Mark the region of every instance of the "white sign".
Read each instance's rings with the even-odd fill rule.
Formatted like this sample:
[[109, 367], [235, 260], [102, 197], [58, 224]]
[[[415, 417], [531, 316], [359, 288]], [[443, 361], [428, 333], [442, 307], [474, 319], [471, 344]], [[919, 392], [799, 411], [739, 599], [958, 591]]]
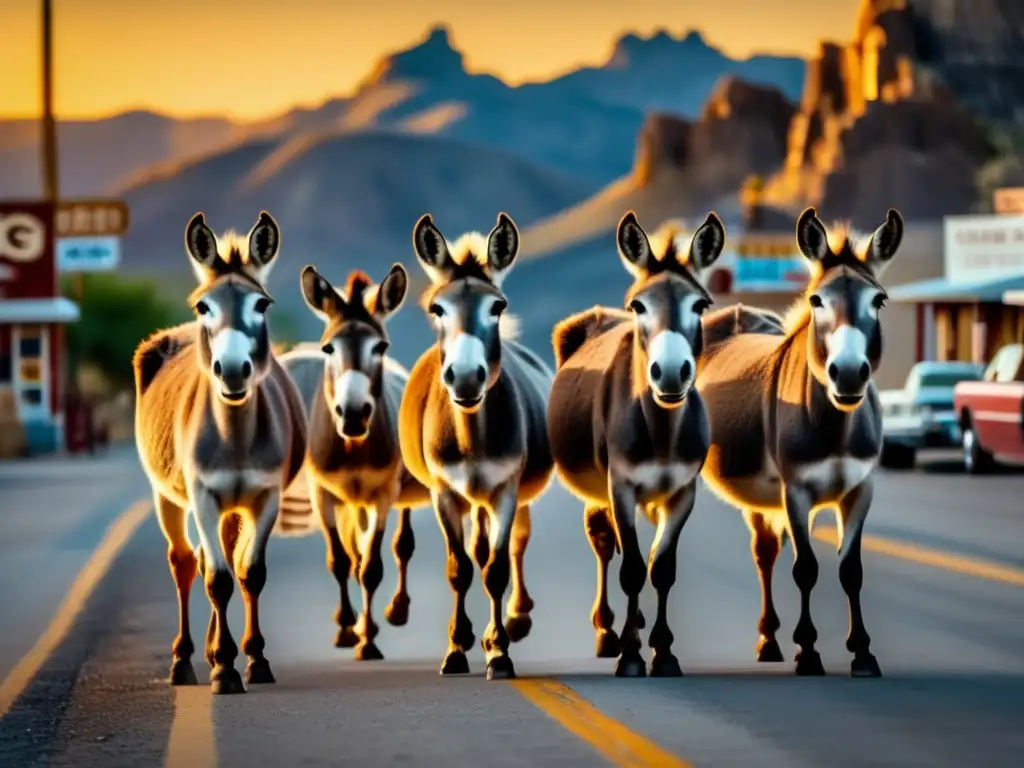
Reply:
[[1017, 187], [1015, 188], [1006, 188], [996, 189], [993, 194], [993, 204], [994, 212], [1000, 214], [1024, 214], [1024, 187]]
[[944, 218], [944, 259], [945, 277], [952, 282], [971, 283], [1020, 275], [1024, 275], [1024, 215], [990, 215], [986, 216], [952, 216]]
[[120, 238], [115, 236], [103, 237], [79, 237], [58, 239], [56, 244], [57, 258], [57, 267], [60, 272], [81, 272], [110, 271], [118, 266], [120, 259]]

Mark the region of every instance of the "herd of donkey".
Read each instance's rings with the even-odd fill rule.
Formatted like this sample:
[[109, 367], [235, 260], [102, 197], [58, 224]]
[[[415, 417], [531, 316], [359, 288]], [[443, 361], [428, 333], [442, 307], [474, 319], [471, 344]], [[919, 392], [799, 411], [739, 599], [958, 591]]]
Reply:
[[[745, 516], [762, 589], [757, 661], [782, 662], [771, 584], [775, 561], [786, 539], [795, 547], [793, 576], [802, 598], [795, 632], [797, 675], [824, 675], [808, 604], [820, 570], [809, 537], [812, 514], [829, 505], [838, 511], [840, 581], [849, 602], [851, 675], [880, 677], [861, 612], [861, 535], [872, 498], [872, 474], [881, 450], [881, 410], [872, 377], [883, 355], [879, 312], [887, 297], [879, 278], [904, 236], [901, 215], [893, 209], [873, 234], [860, 240], [846, 227], [825, 228], [812, 207], [799, 217], [795, 237], [811, 273], [806, 288], [786, 317], [739, 304], [709, 312], [713, 301], [701, 278], [723, 251], [726, 229], [712, 212], [689, 239], [671, 230], [648, 236], [632, 211], [621, 218], [616, 233], [617, 251], [631, 279], [622, 308], [594, 307], [557, 323], [553, 333], [555, 372], [518, 340], [501, 283], [515, 263], [520, 243], [518, 227], [502, 212], [489, 235], [472, 232], [447, 241], [428, 213], [414, 225], [413, 250], [430, 283], [421, 300], [438, 336], [409, 372], [388, 357], [387, 319], [402, 307], [410, 283], [404, 267], [396, 263], [379, 284], [355, 270], [339, 290], [311, 265], [300, 272], [304, 302], [325, 324], [319, 344], [302, 345], [279, 358], [272, 351], [266, 316], [273, 302], [265, 283], [283, 239], [276, 220], [264, 211], [248, 235], [215, 235], [199, 212], [187, 224], [184, 243], [200, 284], [188, 299], [197, 321], [160, 331], [141, 343], [134, 356], [137, 448], [152, 487], [179, 601], [179, 632], [172, 646], [171, 684], [196, 685], [188, 597], [198, 571], [212, 606], [205, 646], [213, 694], [244, 693], [226, 613], [236, 577], [245, 605], [246, 682], [274, 683], [260, 627], [259, 600], [267, 578], [266, 549], [291, 485], [305, 475], [307, 517], [324, 532], [327, 568], [340, 585], [336, 646], [354, 648], [357, 660], [381, 659], [371, 605], [383, 573], [381, 547], [389, 510], [401, 510], [394, 546], [399, 586], [384, 615], [396, 627], [408, 621], [407, 566], [415, 548], [409, 510], [431, 505], [446, 541], [448, 580], [455, 598], [441, 674], [466, 674], [474, 632], [464, 604], [476, 559], [492, 611], [481, 641], [489, 680], [515, 677], [508, 644], [528, 636], [533, 602], [524, 583], [524, 555], [531, 532], [530, 510], [555, 476], [584, 503], [584, 528], [598, 563], [598, 589], [591, 615], [598, 657], [617, 658], [615, 675], [640, 678], [649, 673], [641, 653], [639, 596], [648, 575], [657, 595], [657, 613], [649, 634], [651, 676], [680, 676], [667, 614], [680, 534], [694, 506], [698, 477]], [[615, 552], [621, 553], [620, 585], [628, 601], [624, 625], [616, 632], [607, 594], [607, 572]], [[657, 528], [647, 565], [637, 542], [638, 510]], [[362, 612], [357, 618], [347, 587], [351, 575], [362, 589]], [[201, 540], [194, 549], [185, 525], [192, 514]], [[502, 601], [511, 579], [511, 592], [502, 618]]]

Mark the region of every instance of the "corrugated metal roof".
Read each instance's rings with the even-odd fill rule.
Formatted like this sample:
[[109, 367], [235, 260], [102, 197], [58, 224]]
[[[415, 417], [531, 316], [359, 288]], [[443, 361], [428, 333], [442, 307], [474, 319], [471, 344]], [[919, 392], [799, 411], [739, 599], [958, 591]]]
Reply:
[[934, 278], [896, 286], [887, 290], [891, 302], [902, 303], [948, 302], [961, 303], [988, 302], [1001, 303], [1006, 292], [1024, 289], [1024, 274], [1014, 276], [983, 280], [970, 283], [953, 282], [946, 278]]

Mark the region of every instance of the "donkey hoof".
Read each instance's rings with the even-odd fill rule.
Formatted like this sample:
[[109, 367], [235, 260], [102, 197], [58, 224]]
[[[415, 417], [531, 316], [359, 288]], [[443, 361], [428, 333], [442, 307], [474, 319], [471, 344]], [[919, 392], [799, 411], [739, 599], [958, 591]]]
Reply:
[[799, 676], [822, 676], [826, 674], [821, 660], [820, 655], [817, 651], [799, 651], [796, 657], [796, 674]]
[[875, 657], [870, 653], [866, 652], [855, 656], [851, 664], [851, 677], [860, 678], [875, 678], [882, 677], [882, 673]]
[[464, 652], [460, 650], [452, 650], [446, 656], [442, 664], [440, 672], [441, 675], [457, 675], [469, 673], [469, 667], [467, 658]]
[[532, 628], [532, 619], [530, 615], [526, 614], [519, 614], [507, 617], [505, 627], [511, 643], [519, 642], [528, 636]]
[[650, 667], [650, 677], [682, 677], [683, 675], [678, 659], [671, 652], [664, 652], [661, 654], [655, 653], [652, 659]]
[[495, 680], [514, 679], [516, 676], [512, 660], [506, 655], [492, 657], [487, 662], [486, 676], [487, 680]]
[[611, 629], [606, 630], [598, 630], [596, 634], [595, 651], [596, 658], [617, 658], [621, 652], [621, 646], [619, 638], [616, 632]]
[[197, 685], [197, 678], [190, 659], [175, 659], [172, 663], [169, 674], [169, 685], [176, 686]]
[[756, 661], [764, 663], [784, 662], [784, 658], [777, 641], [773, 638], [770, 639], [762, 636], [759, 640], [756, 649]]
[[246, 693], [240, 675], [233, 667], [221, 666], [213, 669], [210, 680], [211, 693], [214, 695], [225, 695]]
[[382, 653], [373, 641], [363, 641], [356, 646], [354, 652], [354, 658], [358, 661], [370, 661], [383, 660], [384, 657]]
[[396, 595], [385, 609], [384, 614], [387, 621], [393, 626], [403, 626], [408, 622], [410, 601], [409, 596], [398, 596]]
[[646, 667], [642, 657], [637, 653], [630, 655], [621, 654], [616, 662], [615, 673], [615, 677], [641, 678], [646, 676]]
[[641, 630], [646, 627], [646, 622], [645, 617], [642, 611], [638, 609], [636, 615], [636, 627]]
[[352, 626], [339, 628], [334, 643], [335, 647], [340, 648], [354, 648], [359, 644], [360, 638]]
[[264, 659], [250, 661], [247, 665], [245, 675], [246, 682], [251, 685], [268, 684], [277, 683], [273, 674], [268, 660]]

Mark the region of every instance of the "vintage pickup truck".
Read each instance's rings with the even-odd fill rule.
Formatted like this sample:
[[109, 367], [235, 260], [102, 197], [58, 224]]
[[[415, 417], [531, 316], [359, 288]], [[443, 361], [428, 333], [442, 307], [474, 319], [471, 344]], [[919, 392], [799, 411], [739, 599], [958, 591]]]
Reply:
[[994, 467], [998, 461], [1017, 463], [1024, 462], [1024, 344], [1017, 343], [1003, 346], [991, 360], [985, 371], [981, 381], [958, 383], [954, 388], [954, 407], [961, 429], [964, 468], [967, 473], [979, 474]]

